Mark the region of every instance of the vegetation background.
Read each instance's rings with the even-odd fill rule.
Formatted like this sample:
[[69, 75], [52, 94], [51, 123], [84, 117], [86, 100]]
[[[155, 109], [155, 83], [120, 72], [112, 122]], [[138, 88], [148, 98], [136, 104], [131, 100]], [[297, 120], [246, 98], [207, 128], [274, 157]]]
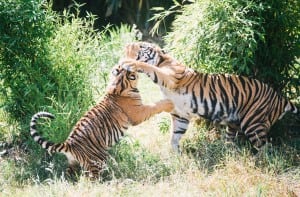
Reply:
[[[239, 196], [300, 196], [300, 157], [299, 118], [288, 115], [271, 129], [272, 144], [255, 156], [251, 154], [248, 142], [240, 141], [235, 149], [224, 146], [223, 128], [216, 129], [203, 122], [192, 124], [181, 143], [183, 155], [174, 155], [170, 149], [168, 129], [170, 125], [169, 114], [161, 114], [138, 126], [130, 128], [126, 137], [111, 149], [111, 156], [101, 181], [97, 183], [91, 183], [81, 176], [75, 183], [65, 178], [64, 173], [66, 159], [60, 155], [50, 156], [29, 137], [29, 121], [34, 112], [45, 110], [57, 115], [53, 122], [43, 122], [41, 129], [44, 137], [57, 143], [65, 140], [76, 121], [93, 105], [101, 99], [107, 83], [107, 77], [111, 67], [122, 57], [123, 49], [126, 44], [139, 39], [157, 42], [175, 57], [189, 66], [203, 72], [225, 73], [235, 73], [257, 78], [269, 84], [284, 95], [299, 105], [300, 39], [300, 2], [296, 0], [269, 0], [265, 1], [233, 0], [158, 1], [150, 0], [123, 1], [119, 0], [72, 1], [68, 0], [50, 1], [7, 0], [0, 2], [0, 171], [0, 196], [69, 196], [73, 195], [98, 196]], [[159, 88], [142, 75], [140, 89], [145, 103], [151, 103], [160, 99]]]

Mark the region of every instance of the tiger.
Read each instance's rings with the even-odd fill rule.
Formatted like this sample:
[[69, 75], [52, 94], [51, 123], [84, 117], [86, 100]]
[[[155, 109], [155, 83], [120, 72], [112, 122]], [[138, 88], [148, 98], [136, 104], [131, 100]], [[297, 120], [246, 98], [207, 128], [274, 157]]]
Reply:
[[125, 57], [128, 59], [121, 62], [126, 70], [144, 73], [150, 77], [154, 83], [158, 84], [165, 98], [171, 99], [174, 105], [174, 109], [171, 113], [172, 121], [172, 136], [171, 141], [172, 147], [176, 152], [180, 152], [179, 142], [186, 131], [192, 118], [203, 118], [215, 124], [226, 126], [226, 142], [232, 144], [238, 136], [243, 135], [249, 140], [252, 147], [253, 152], [256, 153], [268, 142], [268, 133], [271, 127], [277, 120], [282, 118], [286, 112], [290, 112], [299, 114], [299, 111], [295, 105], [272, 89], [270, 86], [255, 79], [237, 75], [229, 74], [212, 74], [202, 73], [187, 67], [162, 50], [159, 46], [146, 42], [136, 42], [127, 45], [125, 49]]
[[106, 163], [108, 156], [108, 150], [113, 144], [117, 143], [124, 134], [128, 127], [136, 125], [163, 111], [168, 112], [172, 111], [174, 106], [170, 99], [164, 99], [150, 105], [143, 105], [141, 96], [137, 87], [138, 83], [138, 73], [124, 70], [121, 64], [118, 64], [112, 68], [110, 84], [109, 82], [105, 94], [102, 100], [88, 111], [76, 124], [65, 141], [61, 143], [54, 143], [46, 140], [37, 132], [37, 120], [42, 117], [47, 118], [54, 119], [54, 115], [48, 112], [42, 111], [37, 113], [32, 116], [30, 124], [30, 134], [34, 141], [51, 154], [56, 152], [64, 154], [67, 158], [68, 162], [67, 175], [72, 175], [79, 166], [84, 170], [86, 176], [93, 180], [97, 180]]

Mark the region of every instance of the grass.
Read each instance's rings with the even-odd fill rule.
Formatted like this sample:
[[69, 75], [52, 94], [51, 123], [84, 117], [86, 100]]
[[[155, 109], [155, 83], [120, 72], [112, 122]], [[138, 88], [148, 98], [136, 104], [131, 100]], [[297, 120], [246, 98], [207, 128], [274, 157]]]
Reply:
[[[238, 151], [225, 147], [222, 138], [211, 138], [210, 132], [205, 132], [193, 125], [189, 129], [183, 140], [182, 146], [185, 147], [185, 152], [180, 156], [172, 153], [170, 143], [170, 134], [159, 130], [168, 123], [169, 115], [166, 113], [162, 113], [139, 125], [129, 129], [124, 140], [111, 150], [112, 155], [105, 175], [105, 179], [94, 184], [82, 177], [75, 183], [66, 180], [57, 167], [63, 159], [56, 161], [50, 158], [39, 162], [45, 169], [46, 173], [51, 174], [48, 179], [39, 180], [38, 174], [28, 177], [27, 181], [18, 182], [14, 174], [21, 176], [27, 173], [22, 171], [22, 162], [14, 162], [7, 158], [0, 158], [0, 190], [1, 196], [97, 196], [295, 196], [300, 195], [300, 180], [299, 151], [289, 147], [271, 147], [258, 156], [251, 155], [249, 147], [245, 145], [239, 146]], [[161, 98], [159, 88], [153, 84], [149, 79], [141, 76], [140, 89], [145, 103], [151, 103]], [[195, 152], [188, 151], [191, 146]]]

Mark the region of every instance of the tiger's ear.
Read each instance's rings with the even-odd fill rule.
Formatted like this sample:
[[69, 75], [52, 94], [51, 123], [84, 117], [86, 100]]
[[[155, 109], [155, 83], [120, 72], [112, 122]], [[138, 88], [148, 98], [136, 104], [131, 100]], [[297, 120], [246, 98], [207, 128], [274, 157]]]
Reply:
[[139, 45], [139, 44], [132, 42], [134, 43], [130, 43], [125, 46], [125, 54], [126, 58], [135, 59], [138, 57]]

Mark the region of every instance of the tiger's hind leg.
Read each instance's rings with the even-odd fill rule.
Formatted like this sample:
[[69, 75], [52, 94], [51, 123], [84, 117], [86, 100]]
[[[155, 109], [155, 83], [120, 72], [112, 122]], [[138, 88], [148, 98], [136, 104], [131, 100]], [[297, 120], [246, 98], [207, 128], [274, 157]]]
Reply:
[[181, 138], [184, 134], [186, 131], [189, 124], [189, 120], [188, 120], [184, 118], [179, 117], [178, 115], [172, 114], [172, 137], [171, 142], [173, 150], [177, 153], [180, 153], [180, 149], [179, 144]]
[[260, 123], [251, 123], [253, 124], [246, 126], [248, 127], [244, 129], [244, 132], [246, 136], [250, 142], [254, 149], [254, 152], [257, 153], [268, 141], [268, 132], [270, 127], [268, 124], [259, 122]]
[[66, 173], [67, 177], [72, 178], [70, 179], [74, 180], [79, 176], [80, 168], [81, 168], [79, 162], [76, 160], [74, 158], [71, 154], [66, 154], [67, 156], [68, 162], [68, 166], [66, 170]]
[[78, 178], [80, 174], [80, 170], [81, 168], [78, 162], [75, 162], [73, 163], [67, 167], [66, 172], [67, 177], [74, 181]]
[[85, 168], [85, 176], [89, 178], [92, 181], [97, 181], [99, 178], [106, 164], [105, 161], [89, 161], [89, 163], [86, 163]]
[[227, 148], [229, 148], [229, 150], [234, 151], [241, 152], [240, 148], [239, 147], [238, 143], [241, 138], [245, 136], [237, 125], [233, 125], [229, 124], [227, 127], [226, 132], [226, 141], [225, 143]]
[[226, 130], [226, 144], [233, 144], [235, 140], [238, 136], [238, 132], [239, 133], [237, 128], [230, 125], [229, 124]]

